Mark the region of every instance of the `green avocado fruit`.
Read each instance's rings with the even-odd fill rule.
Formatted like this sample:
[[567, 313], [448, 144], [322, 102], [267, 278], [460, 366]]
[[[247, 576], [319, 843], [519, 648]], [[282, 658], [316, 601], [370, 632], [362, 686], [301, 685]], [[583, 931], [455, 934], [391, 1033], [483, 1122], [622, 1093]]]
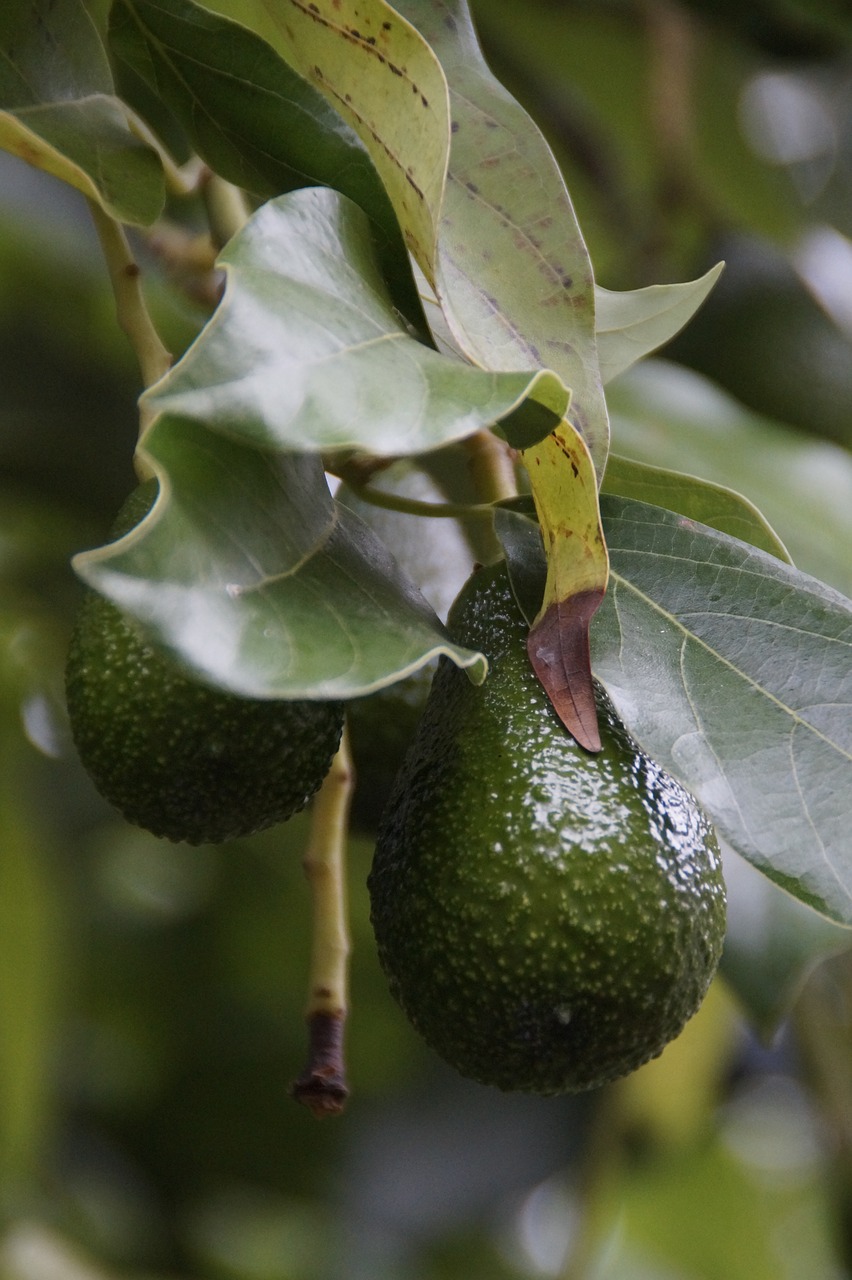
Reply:
[[[87, 590], [77, 616], [66, 665], [66, 697], [72, 733], [80, 758], [101, 794], [131, 822], [169, 840], [193, 844], [216, 843], [248, 835], [285, 820], [304, 807], [321, 784], [340, 741], [344, 712], [341, 702], [248, 699], [203, 683], [164, 651], [148, 644], [136, 626], [108, 598]], [[112, 532], [115, 538], [131, 530], [149, 510], [157, 491], [156, 482], [148, 482], [133, 492], [120, 512]]]
[[593, 756], [578, 746], [562, 727], [529, 664], [525, 642], [528, 629], [512, 593], [504, 563], [474, 573], [449, 614], [453, 640], [486, 653], [490, 666], [487, 681], [478, 689], [448, 659], [442, 659], [414, 743], [402, 766], [381, 823], [369, 885], [377, 950], [394, 995], [424, 1040], [465, 1076], [502, 1089], [548, 1094], [587, 1090], [626, 1074], [657, 1055], [697, 1011], [718, 964], [725, 932], [725, 890], [715, 833], [693, 797], [640, 749], [623, 728], [602, 688], [597, 690], [603, 750]]

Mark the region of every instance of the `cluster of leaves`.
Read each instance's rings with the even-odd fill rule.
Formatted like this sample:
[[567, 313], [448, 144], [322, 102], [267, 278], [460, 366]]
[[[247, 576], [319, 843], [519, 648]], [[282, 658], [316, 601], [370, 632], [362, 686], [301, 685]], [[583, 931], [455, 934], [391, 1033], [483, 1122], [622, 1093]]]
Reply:
[[[0, 850], [0, 1270], [19, 1280], [45, 1275], [205, 1275], [263, 1280], [348, 1274], [471, 1278], [572, 1273], [633, 1280], [670, 1276], [770, 1280], [836, 1273], [849, 1213], [850, 952], [820, 967], [792, 1004], [806, 968], [850, 937], [732, 858], [723, 977], [684, 1036], [655, 1063], [602, 1094], [546, 1101], [482, 1091], [441, 1071], [388, 999], [372, 945], [365, 888], [370, 841], [350, 840], [354, 1018], [347, 1047], [356, 1092], [349, 1125], [318, 1127], [283, 1095], [302, 1054], [308, 914], [300, 860], [309, 835], [305, 819], [226, 848], [176, 851], [113, 818], [89, 789], [62, 731], [60, 671], [77, 593], [66, 566], [73, 550], [98, 542], [130, 484], [137, 381], [72, 184], [131, 233], [145, 267], [175, 232], [207, 226], [188, 159], [195, 152], [257, 204], [323, 184], [368, 212], [367, 258], [400, 331], [430, 354], [455, 355], [455, 393], [472, 432], [511, 402], [468, 375], [509, 371], [519, 404], [547, 365], [554, 412], [574, 376], [548, 356], [465, 357], [432, 298], [420, 304], [392, 203], [361, 139], [291, 66], [262, 4], [116, 6], [107, 29], [108, 0], [5, 1], [0, 7], [1, 144], [63, 179], [53, 182], [12, 161], [3, 166], [0, 250]], [[618, 345], [648, 305], [664, 318], [633, 352], [640, 355], [686, 320], [698, 294], [665, 321], [678, 293], [595, 294], [597, 351], [616, 450], [646, 464], [607, 457], [600, 508], [612, 566], [608, 595], [592, 623], [593, 658], [635, 730], [659, 716], [682, 775], [690, 755], [718, 788], [707, 804], [756, 819], [758, 792], [773, 827], [771, 857], [795, 881], [822, 864], [821, 834], [782, 820], [769, 792], [795, 814], [804, 725], [792, 732], [794, 693], [842, 706], [840, 642], [812, 635], [826, 596], [818, 586], [806, 627], [789, 627], [789, 607], [815, 584], [787, 571], [778, 537], [732, 487], [756, 500], [799, 566], [852, 595], [852, 456], [826, 439], [849, 442], [850, 343], [781, 261], [778, 241], [821, 219], [849, 235], [850, 114], [844, 85], [852, 31], [844, 0], [769, 0], [747, 7], [692, 0], [670, 4], [473, 0], [487, 53], [555, 143], [600, 278], [621, 285], [697, 274], [721, 256], [731, 265], [669, 352], [727, 385], [762, 418], [678, 364], [650, 359], [618, 378]], [[347, 627], [364, 684], [385, 682], [447, 639], [376, 544], [318, 482], [317, 457], [358, 477], [345, 436], [312, 438], [338, 400], [325, 376], [312, 384], [325, 398], [293, 450], [274, 445], [277, 409], [247, 415], [258, 448], [200, 416], [152, 429], [179, 460], [157, 457], [176, 540], [148, 527], [149, 564], [129, 575], [198, 604], [227, 680], [259, 680], [285, 615], [236, 591], [265, 508], [263, 571], [335, 542], [339, 572], [302, 596], [309, 661], [321, 626], [333, 645]], [[745, 145], [736, 107], [750, 81], [769, 69], [835, 109], [836, 166], [815, 199], [810, 159], [764, 164]], [[487, 196], [459, 239], [488, 252], [487, 202], [502, 204], [521, 229], [540, 179], [512, 188], [516, 151], [489, 128], [467, 176]], [[541, 603], [546, 573], [533, 501], [503, 507], [500, 531], [531, 621]], [[154, 269], [143, 280], [159, 328], [173, 352], [185, 350], [206, 317]], [[400, 590], [418, 619], [409, 646], [379, 646], [353, 606], [355, 577], [400, 625]], [[395, 554], [406, 536], [446, 560], [449, 522], [385, 513]], [[822, 765], [810, 746], [811, 800], [823, 815], [848, 805], [848, 774]], [[393, 408], [379, 395], [359, 417], [390, 425], [369, 456], [403, 449], [387, 441], [412, 419], [394, 384]], [[412, 445], [412, 459], [446, 478], [471, 436]], [[521, 295], [540, 278], [513, 240], [499, 261]], [[761, 236], [763, 296], [750, 288], [740, 232]], [[268, 379], [270, 403], [289, 395], [301, 358]], [[683, 80], [666, 22], [694, 39]], [[254, 325], [261, 352], [293, 299]], [[213, 261], [200, 237], [187, 243], [181, 271]], [[731, 988], [768, 1038], [761, 1047], [745, 1033]], [[835, 909], [848, 873], [837, 816]], [[181, 274], [209, 310], [217, 280]], [[276, 260], [313, 261], [313, 251], [293, 255], [292, 222]], [[280, 360], [306, 338], [300, 322], [274, 354]], [[698, 610], [710, 600], [716, 631], [698, 633]], [[469, 83], [452, 109], [461, 120], [475, 96]], [[233, 241], [227, 287], [244, 271]], [[659, 84], [695, 95], [673, 105]], [[518, 137], [537, 136], [514, 106]], [[393, 489], [403, 463], [376, 474]], [[505, 96], [483, 70], [478, 89]], [[354, 382], [340, 392], [355, 417]], [[316, 241], [313, 215], [297, 234]], [[328, 677], [306, 665], [296, 680]], [[321, 625], [310, 611], [336, 604]]]
[[496, 525], [532, 626], [554, 605], [565, 636], [572, 598], [610, 586], [591, 628], [592, 663], [636, 739], [698, 795], [728, 842], [785, 887], [836, 920], [852, 924], [852, 866], [848, 841], [851, 743], [848, 700], [849, 601], [797, 570], [764, 519], [735, 493], [693, 478], [611, 457], [604, 385], [674, 335], [700, 304], [717, 277], [616, 295], [597, 287], [562, 175], [536, 126], [487, 69], [464, 0], [288, 3], [115, 0], [105, 45], [82, 0], [12, 0], [0, 19], [3, 48], [1, 140], [5, 147], [78, 188], [112, 220], [145, 227], [160, 214], [179, 158], [195, 152], [217, 177], [246, 191], [258, 208], [223, 250], [224, 296], [214, 315], [174, 369], [147, 392], [139, 458], [160, 478], [160, 501], [137, 533], [77, 560], [79, 574], [145, 623], [156, 638], [217, 684], [255, 697], [356, 697], [395, 682], [442, 652], [483, 679], [483, 658], [453, 646], [436, 616], [369, 527], [330, 495], [325, 470], [435, 452], [490, 428], [525, 460], [532, 497], [499, 508]]

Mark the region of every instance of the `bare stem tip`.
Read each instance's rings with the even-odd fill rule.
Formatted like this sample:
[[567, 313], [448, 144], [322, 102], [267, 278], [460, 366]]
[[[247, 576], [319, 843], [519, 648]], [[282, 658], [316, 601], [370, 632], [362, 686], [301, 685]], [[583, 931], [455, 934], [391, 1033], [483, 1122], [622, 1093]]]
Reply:
[[344, 1014], [338, 1013], [316, 1012], [309, 1016], [309, 1059], [305, 1070], [293, 1084], [291, 1094], [299, 1102], [308, 1107], [317, 1118], [341, 1114], [349, 1096], [343, 1052]]

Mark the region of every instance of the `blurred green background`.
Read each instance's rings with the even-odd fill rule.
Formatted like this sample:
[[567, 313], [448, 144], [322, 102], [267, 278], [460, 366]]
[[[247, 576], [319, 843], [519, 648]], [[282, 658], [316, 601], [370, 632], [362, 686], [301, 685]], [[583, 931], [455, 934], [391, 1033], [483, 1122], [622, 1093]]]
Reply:
[[[806, 911], [730, 855], [730, 932], [721, 976], [701, 1013], [662, 1058], [623, 1083], [576, 1099], [546, 1100], [498, 1094], [458, 1079], [420, 1044], [387, 993], [370, 938], [365, 882], [380, 778], [394, 761], [363, 754], [358, 830], [352, 844], [353, 1009], [347, 1042], [353, 1098], [343, 1119], [318, 1123], [287, 1096], [306, 1054], [303, 1013], [308, 956], [308, 893], [300, 868], [307, 819], [227, 848], [177, 849], [124, 825], [96, 796], [70, 746], [62, 699], [62, 660], [79, 591], [68, 557], [101, 541], [132, 480], [138, 379], [132, 355], [114, 321], [111, 295], [82, 199], [21, 163], [0, 155], [0, 1275], [4, 1280], [193, 1279], [212, 1280], [839, 1280], [852, 1275], [852, 964], [848, 935]], [[610, 395], [616, 451], [736, 487], [763, 509], [800, 567], [852, 595], [852, 21], [846, 0], [678, 3], [673, 0], [478, 0], [473, 11], [493, 67], [540, 124], [559, 156], [602, 284], [616, 289], [697, 276], [722, 257], [728, 269], [700, 315], [665, 353], [616, 382]], [[199, 299], [168, 273], [168, 238], [198, 231], [201, 210], [189, 208], [158, 229], [158, 242], [137, 243], [157, 320], [172, 351], [182, 350], [205, 318]]]

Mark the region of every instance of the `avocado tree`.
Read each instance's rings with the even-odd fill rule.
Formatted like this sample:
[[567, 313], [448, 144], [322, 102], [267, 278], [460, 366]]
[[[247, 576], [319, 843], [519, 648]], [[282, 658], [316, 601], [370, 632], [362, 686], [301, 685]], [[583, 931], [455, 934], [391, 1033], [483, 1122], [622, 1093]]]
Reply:
[[[352, 1229], [361, 1274], [463, 1275], [774, 1276], [828, 1274], [852, 1265], [848, 927], [852, 924], [849, 446], [849, 319], [819, 263], [848, 249], [848, 17], [766, 8], [764, 25], [673, 4], [566, 6], [370, 0], [11, 0], [0, 15], [0, 134], [10, 175], [64, 212], [46, 237], [18, 222], [0, 258], [6, 293], [8, 424], [0, 420], [2, 594], [0, 831], [5, 854], [0, 979], [4, 1267], [24, 1280], [59, 1264], [162, 1275], [336, 1276]], [[515, 1195], [499, 1229], [402, 1231], [377, 1192], [332, 1194], [330, 1168], [352, 1172], [381, 1130], [382, 1099], [434, 1064], [388, 1000], [379, 963], [415, 1028], [463, 1075], [510, 1092], [485, 1094], [495, 1128], [526, 1116], [531, 1164], [496, 1180], [488, 1212]], [[311, 1119], [343, 1110], [352, 1084], [362, 1149]], [[711, 1192], [727, 1246], [694, 1227]], [[767, 1167], [742, 1150], [749, 1124], [763, 1128]], [[803, 1225], [796, 1249], [775, 1239], [790, 1214]], [[549, 1153], [542, 1135], [556, 1123], [575, 1138]], [[439, 1077], [454, 1105], [469, 1105], [468, 1085]], [[511, 1092], [579, 1096], [517, 1102]]]

